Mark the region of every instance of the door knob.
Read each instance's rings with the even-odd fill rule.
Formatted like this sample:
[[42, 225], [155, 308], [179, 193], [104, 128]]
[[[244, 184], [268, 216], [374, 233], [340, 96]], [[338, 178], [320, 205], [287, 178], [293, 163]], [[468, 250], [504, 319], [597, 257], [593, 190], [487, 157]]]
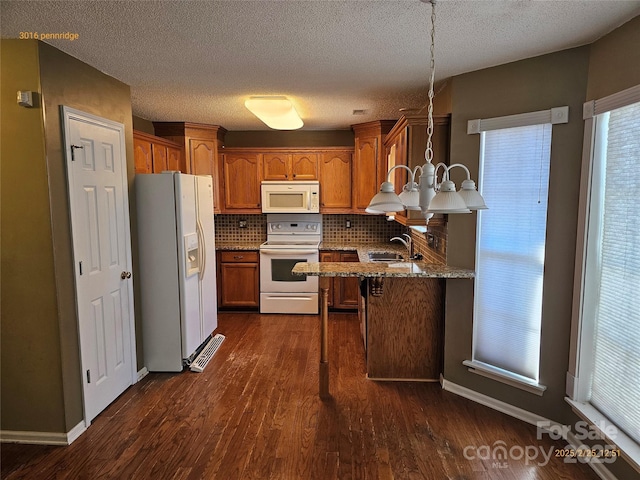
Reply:
[[121, 274], [121, 279], [126, 279], [131, 278], [131, 272], [129, 272], [123, 271]]

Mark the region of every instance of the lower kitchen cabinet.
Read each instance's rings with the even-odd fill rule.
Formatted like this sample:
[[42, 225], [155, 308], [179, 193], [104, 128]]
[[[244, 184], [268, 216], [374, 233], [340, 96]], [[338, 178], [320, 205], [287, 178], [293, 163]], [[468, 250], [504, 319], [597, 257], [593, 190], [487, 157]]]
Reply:
[[439, 278], [386, 278], [368, 278], [363, 289], [364, 296], [360, 314], [362, 323], [361, 328], [366, 335], [366, 354], [367, 374], [370, 379], [393, 380], [439, 381], [443, 366], [444, 338], [444, 280]]
[[219, 308], [259, 308], [259, 253], [255, 251], [230, 251], [218, 251], [218, 275], [217, 279], [218, 301]]
[[[331, 279], [329, 290], [329, 307], [340, 310], [357, 310], [360, 295], [359, 284], [359, 279], [356, 277], [335, 277]], [[320, 253], [320, 262], [358, 262], [359, 258], [356, 252], [324, 251]]]
[[[328, 306], [333, 308], [334, 304], [333, 300], [334, 296], [334, 283], [337, 278], [332, 278], [329, 280], [328, 299]], [[334, 262], [334, 252], [330, 251], [323, 251], [319, 253], [320, 262]]]

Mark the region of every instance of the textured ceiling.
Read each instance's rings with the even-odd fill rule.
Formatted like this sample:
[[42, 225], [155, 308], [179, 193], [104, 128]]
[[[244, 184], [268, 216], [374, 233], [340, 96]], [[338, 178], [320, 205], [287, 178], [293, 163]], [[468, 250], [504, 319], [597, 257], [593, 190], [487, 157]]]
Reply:
[[[427, 102], [430, 5], [417, 0], [277, 1], [107, 1], [95, 0], [54, 2], [1, 0], [0, 25], [2, 38], [18, 38], [20, 32], [78, 33], [78, 40], [47, 40], [51, 44], [131, 86], [134, 115], [156, 121], [179, 120], [218, 124], [230, 130], [261, 130], [268, 129], [242, 106], [245, 98], [252, 95], [287, 95], [294, 103], [309, 130], [349, 128], [351, 124], [385, 118], [397, 118], [399, 108], [421, 108]], [[640, 13], [640, 1], [591, 0], [583, 1], [495, 0], [475, 1], [440, 0], [436, 7], [436, 81], [474, 70], [590, 43]], [[365, 110], [365, 115], [353, 116], [355, 110]]]

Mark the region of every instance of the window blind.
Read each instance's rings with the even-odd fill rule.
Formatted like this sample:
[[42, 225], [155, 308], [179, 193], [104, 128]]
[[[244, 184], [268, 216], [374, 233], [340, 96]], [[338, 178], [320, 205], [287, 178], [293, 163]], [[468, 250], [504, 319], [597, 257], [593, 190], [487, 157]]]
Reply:
[[491, 209], [479, 212], [476, 258], [473, 359], [521, 376], [537, 383], [539, 379], [540, 338], [549, 171], [552, 123], [487, 131], [481, 133], [481, 161], [480, 190]]
[[599, 286], [594, 312], [586, 312], [594, 318], [593, 361], [590, 403], [608, 417], [636, 441], [640, 442], [640, 213], [638, 205], [640, 198], [640, 102], [597, 116], [597, 133], [604, 141], [601, 158], [594, 158], [594, 162], [601, 162], [603, 178], [594, 178], [592, 185], [592, 197], [602, 204], [595, 211], [601, 212], [601, 218], [591, 218], [589, 222], [600, 222], [599, 238], [588, 238], [588, 263], [593, 267], [587, 270], [585, 281]]

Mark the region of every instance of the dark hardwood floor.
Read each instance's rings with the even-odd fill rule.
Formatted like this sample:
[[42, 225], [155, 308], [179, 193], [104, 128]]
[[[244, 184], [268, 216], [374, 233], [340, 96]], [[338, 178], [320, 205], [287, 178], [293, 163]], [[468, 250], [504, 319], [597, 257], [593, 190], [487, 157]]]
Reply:
[[[537, 440], [535, 427], [445, 391], [437, 384], [403, 383], [378, 383], [365, 379], [363, 351], [356, 316], [349, 314], [330, 315], [331, 400], [323, 401], [318, 398], [318, 318], [314, 316], [289, 316], [246, 314], [221, 314], [218, 330], [228, 337], [203, 373], [151, 374], [125, 392], [95, 420], [86, 432], [69, 447], [5, 444], [1, 445], [2, 479], [94, 479], [98, 478], [137, 479], [441, 479], [598, 479], [586, 464], [567, 464], [553, 455], [546, 464], [540, 452], [565, 446], [547, 439]], [[512, 456], [528, 446], [539, 451], [536, 460], [478, 458], [497, 445], [517, 447]]]

